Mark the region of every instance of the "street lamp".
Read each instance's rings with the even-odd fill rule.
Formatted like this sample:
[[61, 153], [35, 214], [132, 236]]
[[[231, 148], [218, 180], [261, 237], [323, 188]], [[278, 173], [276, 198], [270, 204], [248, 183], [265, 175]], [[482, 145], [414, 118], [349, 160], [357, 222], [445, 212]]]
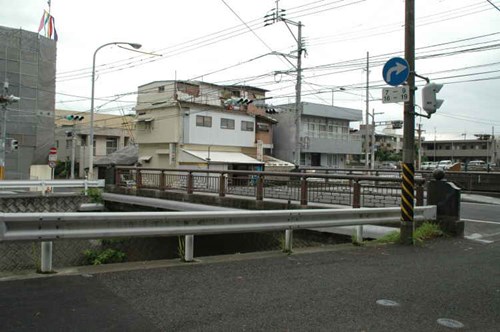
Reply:
[[134, 48], [134, 49], [138, 49], [142, 47], [142, 45], [137, 43], [121, 42], [111, 42], [102, 45], [96, 49], [93, 55], [92, 77], [91, 92], [91, 101], [90, 118], [89, 145], [89, 167], [88, 178], [91, 179], [93, 178], [93, 152], [94, 130], [94, 101], [95, 79], [95, 72], [96, 56], [98, 51], [103, 48], [110, 45], [128, 45]]
[[347, 90], [343, 87], [335, 87], [331, 89], [332, 95], [332, 106], [334, 106], [334, 92], [337, 91], [343, 91]]

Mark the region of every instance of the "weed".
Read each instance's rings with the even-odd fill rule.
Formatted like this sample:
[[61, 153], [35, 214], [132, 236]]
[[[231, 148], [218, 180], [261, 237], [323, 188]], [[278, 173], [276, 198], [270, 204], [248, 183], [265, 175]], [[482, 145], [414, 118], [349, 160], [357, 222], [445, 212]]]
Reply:
[[443, 232], [440, 230], [439, 225], [429, 222], [424, 222], [421, 226], [416, 229], [414, 233], [414, 243], [419, 243], [419, 244], [423, 243], [423, 241], [443, 236]]
[[97, 265], [113, 263], [120, 263], [126, 261], [126, 254], [123, 252], [112, 248], [108, 248], [103, 250], [85, 250], [84, 252], [85, 260], [87, 265]]
[[[429, 222], [425, 222], [415, 230], [413, 236], [413, 240], [414, 244], [422, 244], [426, 240], [427, 240], [443, 236], [443, 232], [440, 230], [439, 225]], [[375, 242], [380, 243], [396, 243], [400, 242], [400, 234], [398, 231], [394, 231], [376, 240]]]
[[185, 259], [185, 238], [182, 236], [178, 236], [178, 243], [177, 252], [179, 257], [181, 261], [184, 261]]
[[100, 189], [96, 188], [88, 188], [87, 190], [87, 194], [89, 198], [92, 203], [102, 203], [103, 201], [102, 197], [102, 193]]
[[400, 241], [400, 234], [398, 231], [394, 231], [392, 232], [387, 234], [380, 238], [375, 241], [377, 243], [396, 243]]

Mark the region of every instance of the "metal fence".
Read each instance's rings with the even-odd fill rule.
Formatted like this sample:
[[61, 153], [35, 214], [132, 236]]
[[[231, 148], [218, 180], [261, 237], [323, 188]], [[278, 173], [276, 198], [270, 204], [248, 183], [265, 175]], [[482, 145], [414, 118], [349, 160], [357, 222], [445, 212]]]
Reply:
[[[253, 197], [257, 200], [270, 199], [278, 199], [288, 201], [298, 201], [302, 205], [306, 205], [311, 202], [353, 206], [354, 207], [387, 207], [400, 205], [401, 178], [391, 173], [377, 176], [358, 174], [331, 174], [291, 172], [287, 173], [269, 172], [199, 170], [159, 169], [153, 169], [129, 167], [116, 167], [116, 185], [129, 187], [162, 190], [180, 190], [191, 194], [196, 192], [213, 193], [222, 197], [226, 194]], [[424, 205], [425, 191], [425, 179], [416, 177], [416, 201], [418, 206]]]

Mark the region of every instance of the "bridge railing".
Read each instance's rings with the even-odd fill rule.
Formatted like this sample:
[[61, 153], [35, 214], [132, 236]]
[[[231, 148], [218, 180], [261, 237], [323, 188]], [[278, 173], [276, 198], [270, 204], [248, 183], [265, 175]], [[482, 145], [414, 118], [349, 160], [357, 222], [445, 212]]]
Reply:
[[[306, 206], [309, 202], [348, 205], [356, 208], [363, 207], [400, 206], [401, 178], [391, 174], [387, 176], [381, 175], [377, 176], [360, 174], [326, 174], [303, 172], [274, 172], [203, 170], [197, 169], [161, 169], [126, 167], [115, 167], [115, 185], [122, 186], [161, 190], [179, 190], [191, 194], [198, 192], [205, 192], [217, 194], [222, 197], [227, 194], [253, 197], [257, 200], [262, 200], [270, 198], [301, 202], [299, 203]], [[416, 206], [424, 205], [425, 178], [416, 178]]]
[[74, 188], [83, 189], [86, 195], [88, 188], [104, 188], [105, 184], [105, 180], [89, 180], [83, 179], [85, 180], [4, 180], [0, 181], [0, 191], [13, 189], [20, 190], [18, 189], [27, 190], [33, 192], [41, 192], [42, 195], [45, 195], [46, 193], [55, 191], [55, 189], [60, 188]]

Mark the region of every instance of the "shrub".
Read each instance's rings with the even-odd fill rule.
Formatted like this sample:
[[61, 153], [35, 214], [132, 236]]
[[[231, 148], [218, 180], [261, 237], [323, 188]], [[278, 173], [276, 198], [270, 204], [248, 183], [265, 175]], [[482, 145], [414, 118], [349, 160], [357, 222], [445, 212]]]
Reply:
[[85, 261], [87, 265], [97, 265], [113, 263], [120, 263], [126, 261], [126, 255], [124, 252], [110, 248], [100, 250], [84, 250]]

